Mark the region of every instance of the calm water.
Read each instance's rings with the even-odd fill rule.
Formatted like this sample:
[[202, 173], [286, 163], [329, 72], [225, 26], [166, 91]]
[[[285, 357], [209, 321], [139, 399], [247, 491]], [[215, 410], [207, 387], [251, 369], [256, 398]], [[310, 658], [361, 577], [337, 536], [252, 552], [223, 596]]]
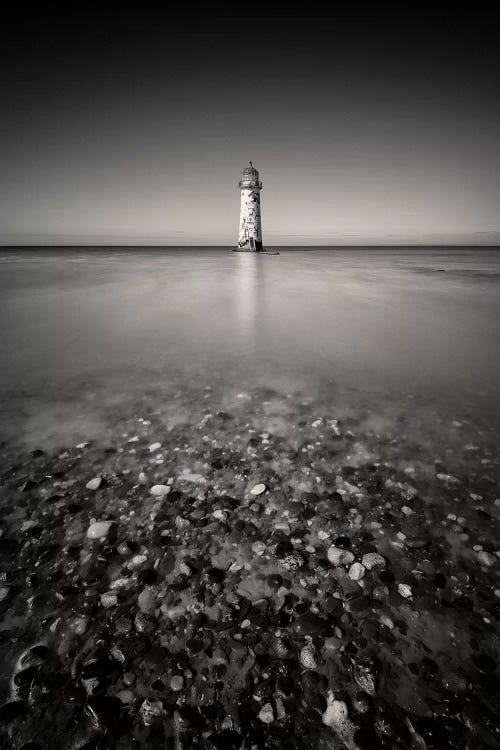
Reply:
[[25, 413], [32, 406], [30, 429], [45, 400], [70, 399], [78, 403], [79, 382], [92, 382], [104, 399], [176, 378], [182, 383], [221, 384], [229, 393], [259, 384], [311, 392], [328, 384], [383, 394], [390, 400], [409, 397], [434, 398], [453, 409], [465, 403], [496, 425], [500, 386], [500, 252], [493, 248], [284, 250], [280, 256], [258, 256], [208, 248], [194, 250], [88, 249], [5, 251], [1, 252], [2, 392], [10, 410], [19, 398]]

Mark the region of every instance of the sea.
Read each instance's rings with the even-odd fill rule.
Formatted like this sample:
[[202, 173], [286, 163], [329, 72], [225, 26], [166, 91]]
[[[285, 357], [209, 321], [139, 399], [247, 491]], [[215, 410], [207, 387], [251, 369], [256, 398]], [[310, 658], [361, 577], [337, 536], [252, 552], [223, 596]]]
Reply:
[[272, 256], [232, 252], [226, 248], [47, 247], [18, 249], [5, 248], [0, 252], [1, 388], [4, 415], [2, 431], [11, 438], [31, 443], [86, 439], [99, 435], [106, 403], [126, 403], [142, 391], [157, 388], [160, 395], [175, 383], [192, 388], [216, 387], [226, 403], [242, 392], [264, 385], [284, 394], [299, 393], [308, 398], [333, 389], [355, 408], [357, 398], [368, 401], [375, 416], [391, 419], [398, 406], [413, 404], [416, 420], [430, 404], [446, 423], [472, 417], [484, 419], [488, 429], [498, 430], [500, 386], [500, 249], [471, 247], [280, 248], [280, 255]]

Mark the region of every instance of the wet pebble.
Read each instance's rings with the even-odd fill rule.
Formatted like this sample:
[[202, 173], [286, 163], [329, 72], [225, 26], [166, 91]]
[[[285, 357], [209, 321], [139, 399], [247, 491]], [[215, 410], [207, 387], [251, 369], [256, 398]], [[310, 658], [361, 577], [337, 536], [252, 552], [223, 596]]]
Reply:
[[349, 565], [354, 562], [354, 554], [348, 550], [340, 548], [341, 547], [331, 546], [327, 551], [327, 556], [330, 563], [337, 567], [345, 565]]
[[316, 669], [318, 666], [317, 652], [313, 645], [309, 643], [301, 649], [300, 654], [300, 661], [302, 665], [305, 669]]
[[349, 576], [352, 580], [357, 581], [362, 579], [365, 573], [365, 567], [360, 563], [355, 562], [349, 569]]
[[412, 590], [411, 588], [408, 584], [400, 583], [398, 585], [398, 592], [403, 598], [408, 599], [412, 597]]
[[265, 484], [263, 483], [258, 483], [251, 488], [250, 493], [255, 496], [259, 496], [263, 494], [266, 490], [267, 489]]
[[368, 570], [372, 570], [374, 568], [384, 568], [386, 564], [384, 557], [377, 553], [371, 552], [363, 555], [362, 562], [363, 566]]
[[104, 608], [108, 608], [116, 606], [118, 603], [118, 598], [116, 594], [112, 592], [108, 592], [101, 595], [100, 599], [101, 603]]
[[161, 700], [152, 700], [145, 697], [140, 707], [139, 712], [142, 720], [145, 726], [150, 726], [163, 718], [165, 714], [165, 711]]
[[274, 720], [274, 712], [271, 704], [266, 702], [259, 712], [258, 717], [260, 721], [266, 724], [271, 724]]
[[479, 562], [483, 565], [487, 567], [492, 567], [498, 560], [495, 555], [484, 550], [478, 552], [477, 555]]
[[150, 492], [153, 496], [160, 498], [166, 497], [170, 493], [171, 489], [170, 485], [158, 484], [151, 487]]
[[294, 623], [294, 630], [297, 635], [306, 636], [314, 636], [324, 631], [326, 626], [326, 621], [314, 613], [308, 612], [298, 616]]
[[175, 692], [178, 692], [182, 690], [184, 686], [184, 678], [180, 675], [175, 675], [171, 678], [170, 685], [171, 689]]
[[279, 563], [285, 570], [292, 572], [297, 570], [304, 566], [305, 561], [301, 553], [297, 550], [293, 550], [293, 551], [277, 559]]
[[90, 525], [87, 531], [87, 538], [91, 540], [100, 540], [104, 539], [109, 536], [110, 531], [114, 525], [114, 521], [98, 521], [91, 524]]
[[93, 491], [98, 490], [102, 483], [102, 477], [98, 476], [94, 478], [87, 482], [86, 487], [88, 489]]

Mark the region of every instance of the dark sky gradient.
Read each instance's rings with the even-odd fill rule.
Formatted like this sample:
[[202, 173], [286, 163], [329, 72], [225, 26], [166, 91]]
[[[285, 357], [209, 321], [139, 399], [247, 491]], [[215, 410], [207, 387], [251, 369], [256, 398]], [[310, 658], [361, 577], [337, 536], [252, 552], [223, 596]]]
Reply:
[[209, 11], [174, 16], [151, 10], [117, 10], [84, 15], [83, 3], [61, 12], [49, 6], [39, 18], [10, 17], [2, 30], [1, 73], [0, 244], [234, 244], [237, 238], [240, 172], [250, 158], [261, 172], [264, 243], [269, 244], [494, 244], [500, 242], [500, 148], [500, 56], [497, 29], [486, 6], [476, 5], [460, 15], [453, 4], [415, 5], [398, 14], [388, 10], [368, 13], [358, 6], [358, 15], [304, 16], [291, 5], [285, 15], [252, 17], [252, 5], [246, 3], [242, 18]]

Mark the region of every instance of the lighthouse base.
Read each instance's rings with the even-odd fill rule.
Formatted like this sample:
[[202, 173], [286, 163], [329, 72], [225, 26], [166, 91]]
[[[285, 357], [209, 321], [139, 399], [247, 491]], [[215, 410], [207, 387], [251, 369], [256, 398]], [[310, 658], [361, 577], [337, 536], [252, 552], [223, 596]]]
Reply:
[[249, 242], [239, 246], [233, 250], [236, 252], [259, 252], [263, 251], [262, 242], [251, 238]]

